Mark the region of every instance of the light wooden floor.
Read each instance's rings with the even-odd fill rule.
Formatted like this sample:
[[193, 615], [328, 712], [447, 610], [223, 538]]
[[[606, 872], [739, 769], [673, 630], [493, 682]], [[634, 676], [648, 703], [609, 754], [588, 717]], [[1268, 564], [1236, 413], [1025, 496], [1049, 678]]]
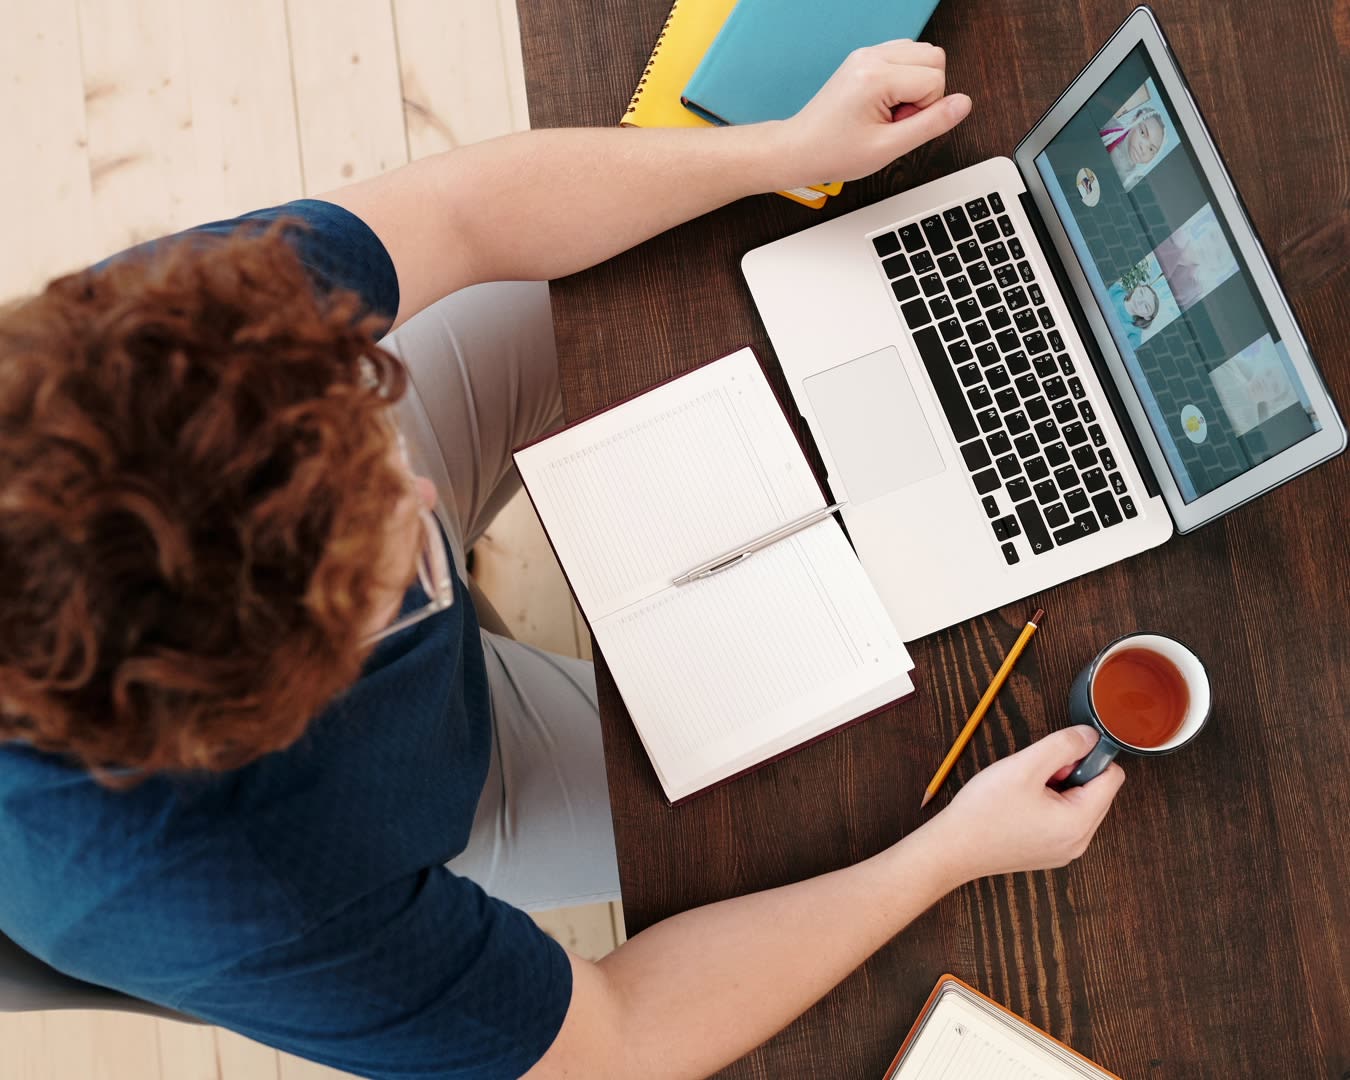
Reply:
[[[144, 239], [358, 180], [422, 156], [529, 126], [514, 0], [0, 0], [0, 215], [0, 300], [37, 290], [48, 279]], [[109, 1013], [0, 1014], [0, 1080], [306, 1080], [338, 1073], [276, 1052], [224, 1031]], [[589, 639], [527, 501], [516, 499], [479, 544], [477, 579], [518, 637], [557, 652], [589, 656]], [[553, 913], [538, 920], [566, 945], [592, 957], [605, 954], [623, 937], [618, 906], [596, 905]]]

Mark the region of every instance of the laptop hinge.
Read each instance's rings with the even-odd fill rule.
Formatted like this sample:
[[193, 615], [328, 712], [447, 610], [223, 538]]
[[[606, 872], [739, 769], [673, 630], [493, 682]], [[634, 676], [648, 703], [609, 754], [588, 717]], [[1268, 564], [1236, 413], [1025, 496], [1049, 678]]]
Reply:
[[1028, 192], [1022, 192], [1019, 198], [1072, 318], [1078, 335], [1096, 372], [1100, 384], [1141, 476], [1148, 496], [1157, 497], [1161, 492], [1152, 464], [1146, 456], [1132, 420], [1126, 412], [1115, 380], [1106, 366], [1096, 338], [1087, 324], [1076, 293], [1064, 269], [1034, 200]]

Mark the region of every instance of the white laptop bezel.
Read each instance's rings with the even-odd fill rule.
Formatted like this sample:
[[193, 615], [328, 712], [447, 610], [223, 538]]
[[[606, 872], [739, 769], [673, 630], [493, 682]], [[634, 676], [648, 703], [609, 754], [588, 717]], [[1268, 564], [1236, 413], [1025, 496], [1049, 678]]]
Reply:
[[[1068, 276], [1179, 532], [1188, 532], [1342, 451], [1347, 436], [1304, 338], [1205, 125], [1149, 8], [1137, 7], [1017, 147], [1013, 157]], [[1242, 262], [1247, 266], [1323, 428], [1216, 489], [1187, 503], [1183, 498], [1120, 353], [1034, 161], [1110, 73], [1141, 43], [1146, 49], [1214, 195], [1215, 202], [1237, 242]]]

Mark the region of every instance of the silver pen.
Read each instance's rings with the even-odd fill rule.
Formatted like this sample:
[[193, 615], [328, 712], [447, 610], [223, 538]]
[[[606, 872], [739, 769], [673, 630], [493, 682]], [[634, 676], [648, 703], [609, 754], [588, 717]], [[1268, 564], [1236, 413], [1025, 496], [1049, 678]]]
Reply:
[[674, 578], [672, 584], [678, 587], [716, 574], [744, 561], [757, 552], [824, 520], [843, 507], [844, 503], [836, 503], [813, 511], [718, 557], [697, 566]]

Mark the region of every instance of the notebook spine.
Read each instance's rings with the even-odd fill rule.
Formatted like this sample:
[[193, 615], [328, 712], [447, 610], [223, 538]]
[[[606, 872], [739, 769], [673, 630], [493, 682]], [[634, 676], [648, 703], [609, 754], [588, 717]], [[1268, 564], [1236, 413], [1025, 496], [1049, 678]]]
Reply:
[[659, 56], [662, 44], [676, 15], [679, 5], [679, 0], [675, 0], [662, 27], [644, 70], [626, 109], [624, 119], [628, 118], [637, 110], [643, 92], [651, 72]]

